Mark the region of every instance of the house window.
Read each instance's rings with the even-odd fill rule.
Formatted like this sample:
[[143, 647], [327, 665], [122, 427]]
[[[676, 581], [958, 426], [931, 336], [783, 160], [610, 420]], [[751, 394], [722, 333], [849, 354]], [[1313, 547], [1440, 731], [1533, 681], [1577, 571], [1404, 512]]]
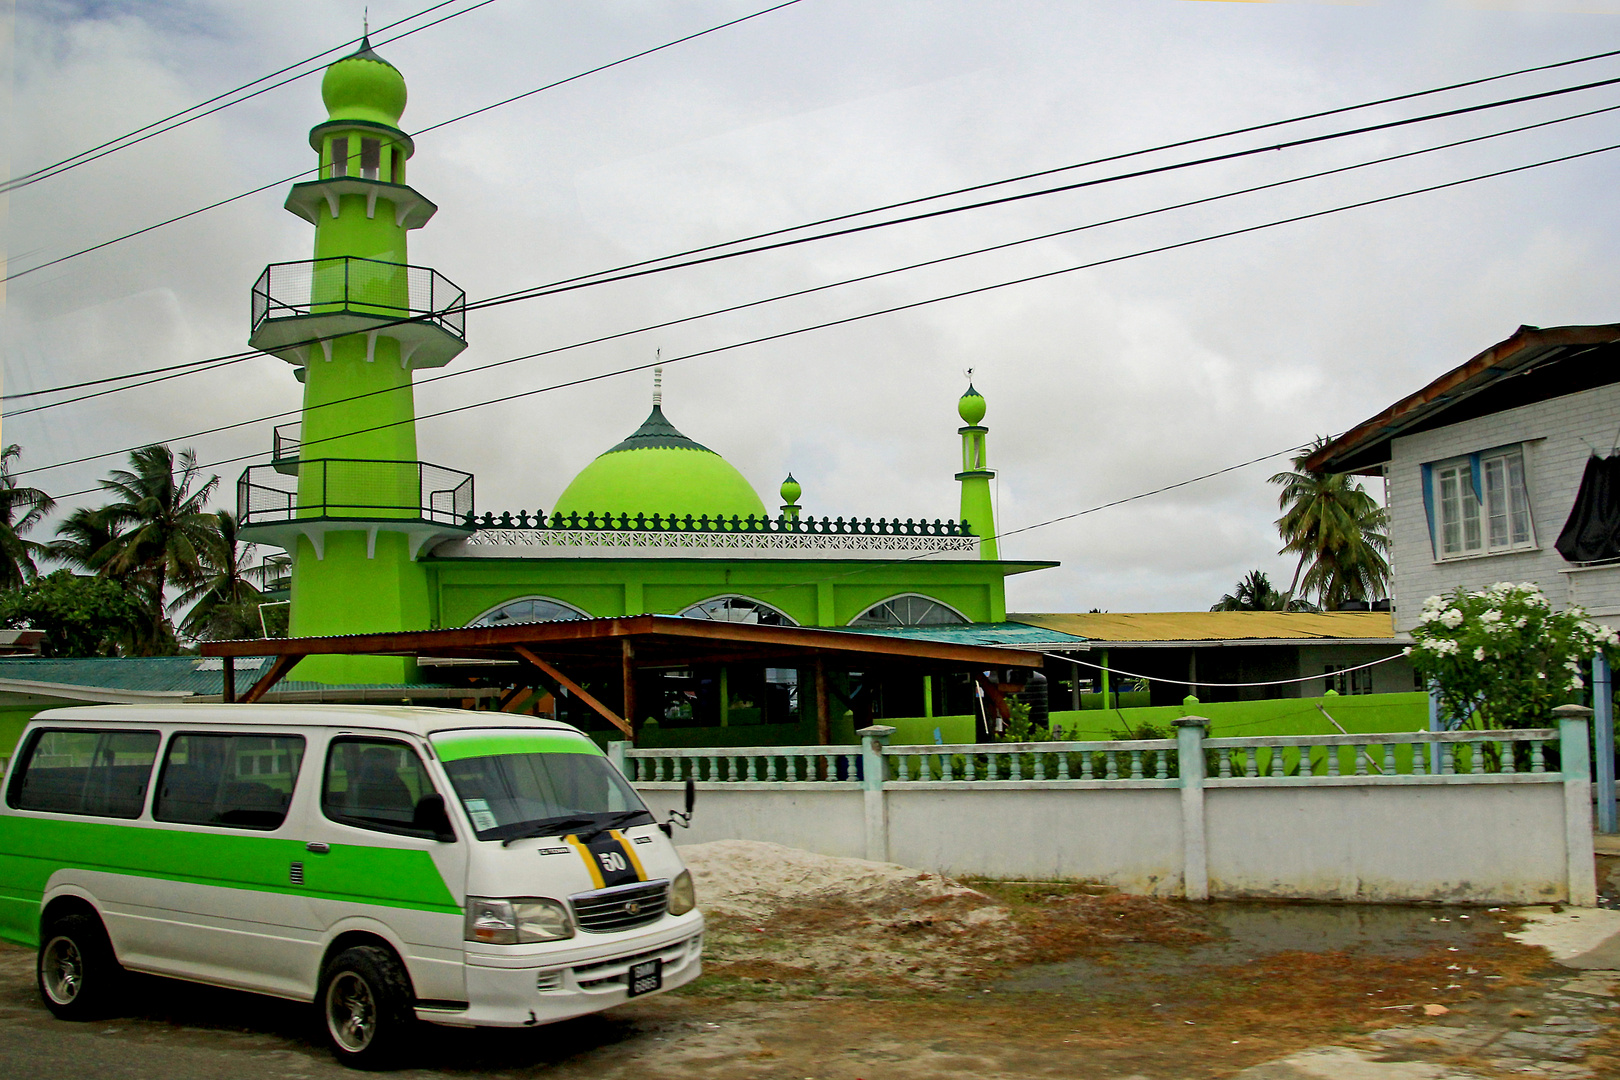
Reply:
[[379, 139], [361, 138], [360, 169], [362, 178], [372, 180], [379, 179], [381, 152]]
[[1446, 559], [1532, 548], [1535, 543], [1529, 507], [1522, 448], [1517, 447], [1440, 462], [1430, 467], [1439, 559]]
[[349, 171], [349, 141], [347, 137], [337, 137], [332, 140], [330, 177], [339, 178], [347, 176]]
[[1372, 668], [1363, 668], [1351, 671], [1344, 670], [1345, 665], [1329, 664], [1324, 666], [1324, 691], [1330, 690], [1340, 695], [1372, 694], [1373, 690]]

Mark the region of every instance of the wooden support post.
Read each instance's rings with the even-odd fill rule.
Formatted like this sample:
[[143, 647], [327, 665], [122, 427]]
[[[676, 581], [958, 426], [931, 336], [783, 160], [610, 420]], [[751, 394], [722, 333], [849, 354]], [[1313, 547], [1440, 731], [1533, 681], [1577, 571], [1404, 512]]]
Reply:
[[222, 698], [222, 703], [234, 703], [236, 699], [234, 656], [224, 656], [222, 660], [223, 681]]
[[830, 745], [830, 698], [824, 658], [818, 656], [815, 660], [814, 675], [817, 739], [819, 745]]
[[629, 724], [559, 670], [524, 645], [513, 645], [515, 652], [534, 665], [568, 691], [619, 729], [633, 742], [634, 734]]
[[508, 713], [518, 713], [524, 711], [524, 707], [538, 692], [532, 687], [519, 687], [505, 701], [501, 706], [500, 711]]
[[634, 648], [629, 638], [621, 638], [621, 657], [623, 692], [623, 716], [633, 730], [638, 728], [636, 718], [637, 708], [634, 664]]
[[303, 655], [281, 655], [276, 657], [269, 671], [254, 684], [240, 700], [244, 703], [257, 702], [302, 659]]

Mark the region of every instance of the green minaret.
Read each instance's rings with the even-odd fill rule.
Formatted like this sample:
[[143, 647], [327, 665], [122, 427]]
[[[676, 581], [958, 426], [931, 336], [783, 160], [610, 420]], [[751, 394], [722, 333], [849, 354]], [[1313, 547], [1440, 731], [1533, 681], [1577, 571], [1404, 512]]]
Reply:
[[961, 486], [960, 518], [969, 524], [973, 533], [981, 538], [981, 558], [985, 560], [999, 559], [990, 484], [996, 473], [987, 468], [986, 445], [987, 428], [979, 424], [986, 412], [986, 401], [971, 383], [959, 402], [958, 412], [965, 425], [958, 430], [962, 440], [962, 471], [955, 475]]
[[[296, 439], [277, 432], [275, 461], [244, 472], [238, 492], [246, 538], [285, 547], [293, 556], [290, 633], [299, 636], [429, 628], [430, 612], [427, 575], [416, 559], [433, 542], [470, 531], [472, 477], [418, 461], [411, 371], [446, 365], [464, 349], [464, 293], [433, 270], [408, 265], [407, 233], [426, 224], [437, 208], [406, 183], [406, 165], [415, 145], [398, 124], [408, 99], [403, 76], [364, 41], [358, 51], [329, 65], [320, 90], [330, 117], [312, 129], [309, 143], [319, 156], [319, 178], [293, 186], [285, 207], [315, 226], [313, 260], [270, 265], [254, 286], [251, 345], [292, 363], [304, 388], [302, 421]], [[296, 677], [323, 682], [401, 682], [415, 678], [414, 662], [395, 658], [314, 657], [303, 662]]]

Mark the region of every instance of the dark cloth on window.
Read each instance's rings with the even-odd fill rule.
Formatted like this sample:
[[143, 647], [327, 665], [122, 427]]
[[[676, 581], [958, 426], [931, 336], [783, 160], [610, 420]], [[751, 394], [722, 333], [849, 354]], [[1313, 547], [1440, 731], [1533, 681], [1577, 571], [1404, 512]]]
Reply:
[[1593, 455], [1588, 460], [1573, 508], [1554, 546], [1565, 560], [1574, 563], [1597, 562], [1620, 559], [1620, 454], [1602, 458]]

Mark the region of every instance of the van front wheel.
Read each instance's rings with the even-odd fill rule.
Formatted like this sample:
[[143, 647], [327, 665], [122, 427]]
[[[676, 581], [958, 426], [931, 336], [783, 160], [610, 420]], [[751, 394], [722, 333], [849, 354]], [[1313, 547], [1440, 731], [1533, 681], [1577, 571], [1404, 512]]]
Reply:
[[53, 919], [43, 930], [37, 961], [37, 983], [45, 1005], [59, 1019], [75, 1021], [94, 1019], [103, 1015], [115, 997], [121, 970], [103, 927], [94, 916], [76, 913]]
[[388, 950], [374, 946], [357, 946], [342, 951], [326, 968], [319, 997], [329, 1043], [337, 1059], [347, 1066], [364, 1069], [386, 1068], [399, 1060], [415, 1026], [413, 996], [407, 974], [397, 959]]

